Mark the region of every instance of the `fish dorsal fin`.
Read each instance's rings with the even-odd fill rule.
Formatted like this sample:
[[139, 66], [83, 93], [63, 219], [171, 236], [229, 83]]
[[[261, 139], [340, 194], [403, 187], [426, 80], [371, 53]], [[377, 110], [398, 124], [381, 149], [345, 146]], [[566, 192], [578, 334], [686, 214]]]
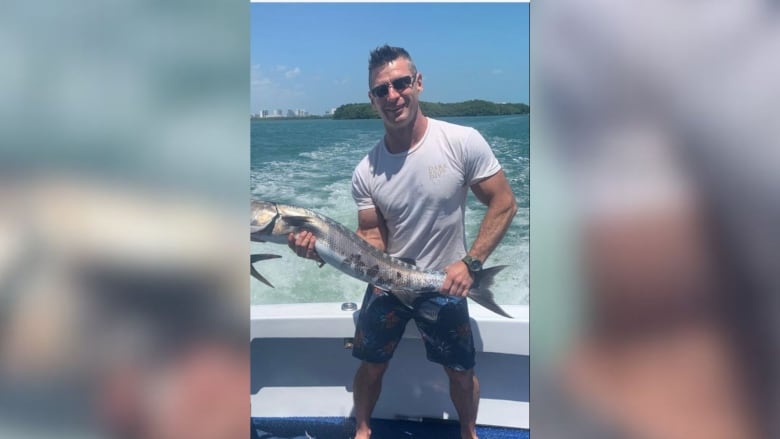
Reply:
[[253, 264], [260, 261], [277, 258], [281, 258], [281, 255], [269, 254], [250, 254], [250, 274], [258, 280], [262, 282], [272, 288], [274, 288], [274, 286], [258, 272], [255, 268]]
[[250, 257], [250, 262], [253, 263], [264, 260], [279, 258], [281, 258], [281, 256], [280, 255], [270, 254], [251, 254]]
[[258, 280], [272, 288], [274, 288], [274, 286], [266, 279], [250, 264], [250, 274]]

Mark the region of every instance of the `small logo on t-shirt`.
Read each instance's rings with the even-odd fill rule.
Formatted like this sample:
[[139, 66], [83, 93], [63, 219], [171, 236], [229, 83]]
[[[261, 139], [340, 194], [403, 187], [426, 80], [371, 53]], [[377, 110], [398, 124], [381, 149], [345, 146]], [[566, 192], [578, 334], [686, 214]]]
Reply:
[[444, 164], [438, 164], [440, 165], [430, 166], [428, 168], [429, 174], [429, 178], [433, 181], [435, 181], [446, 173], [446, 165]]

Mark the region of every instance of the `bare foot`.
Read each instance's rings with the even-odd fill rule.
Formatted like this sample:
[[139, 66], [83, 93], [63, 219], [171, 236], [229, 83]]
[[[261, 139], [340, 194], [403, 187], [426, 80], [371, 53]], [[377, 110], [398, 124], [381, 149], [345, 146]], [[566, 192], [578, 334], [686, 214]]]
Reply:
[[355, 434], [354, 439], [370, 439], [371, 434], [371, 430], [369, 429], [358, 429]]

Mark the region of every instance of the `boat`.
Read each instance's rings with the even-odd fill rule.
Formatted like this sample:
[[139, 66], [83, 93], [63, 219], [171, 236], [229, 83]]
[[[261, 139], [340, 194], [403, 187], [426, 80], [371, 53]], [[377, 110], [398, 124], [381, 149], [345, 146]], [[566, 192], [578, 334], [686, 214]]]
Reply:
[[[351, 343], [359, 310], [354, 303], [255, 304], [251, 308], [251, 409], [253, 438], [348, 438], [354, 431], [352, 389], [353, 375], [360, 361], [351, 356]], [[529, 307], [524, 305], [501, 305], [514, 319], [500, 316], [471, 302], [470, 316], [477, 354], [475, 370], [480, 381], [481, 395], [477, 422], [479, 438], [526, 438], [530, 436], [529, 413]], [[372, 435], [382, 438], [440, 438], [458, 436], [457, 414], [449, 397], [447, 377], [440, 366], [427, 360], [423, 343], [415, 325], [410, 322], [384, 377], [383, 390], [372, 416]]]

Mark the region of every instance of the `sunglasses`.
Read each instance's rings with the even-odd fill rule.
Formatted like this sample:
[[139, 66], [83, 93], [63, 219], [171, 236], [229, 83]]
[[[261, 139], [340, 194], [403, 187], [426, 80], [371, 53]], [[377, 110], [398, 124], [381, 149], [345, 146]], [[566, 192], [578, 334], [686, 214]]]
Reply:
[[370, 90], [370, 93], [374, 96], [378, 98], [383, 98], [388, 95], [390, 85], [394, 89], [399, 93], [408, 88], [414, 83], [416, 76], [409, 75], [404, 77], [398, 78], [389, 82], [375, 87]]

